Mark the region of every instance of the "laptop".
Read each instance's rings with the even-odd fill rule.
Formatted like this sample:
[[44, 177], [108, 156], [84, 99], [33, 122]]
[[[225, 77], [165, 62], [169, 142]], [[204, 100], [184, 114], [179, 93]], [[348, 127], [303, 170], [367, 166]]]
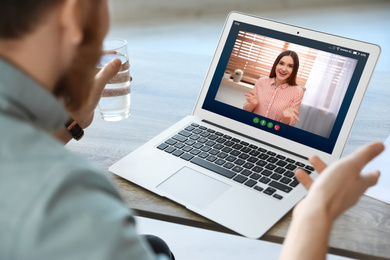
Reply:
[[[294, 171], [299, 168], [306, 170], [314, 180], [318, 175], [307, 159], [316, 154], [328, 164], [340, 158], [380, 53], [380, 46], [265, 19], [242, 13], [233, 12], [228, 15], [215, 52], [192, 114], [184, 118], [110, 167], [111, 172], [159, 195], [170, 199], [203, 216], [249, 238], [259, 238], [300, 201], [306, 195], [306, 190], [294, 176]], [[254, 90], [268, 92], [258, 87], [261, 80], [269, 83], [274, 88], [267, 109], [271, 110], [281, 109], [277, 99], [283, 97], [286, 104], [293, 103], [299, 112], [298, 120], [286, 122], [266, 112], [258, 113], [244, 108], [247, 94]], [[295, 90], [286, 96], [282, 86], [276, 87], [270, 75], [273, 65], [279, 54], [287, 50], [295, 51], [299, 59]]]

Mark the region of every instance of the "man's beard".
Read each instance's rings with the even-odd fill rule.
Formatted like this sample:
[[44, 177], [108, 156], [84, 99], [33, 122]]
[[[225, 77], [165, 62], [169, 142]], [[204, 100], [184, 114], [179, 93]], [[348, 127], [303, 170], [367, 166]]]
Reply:
[[70, 67], [57, 82], [54, 93], [59, 99], [63, 101], [66, 108], [70, 113], [77, 110], [86, 102], [87, 102], [93, 86], [93, 82], [96, 71], [95, 66], [101, 55], [102, 38], [99, 34], [99, 21], [93, 14], [84, 31], [84, 38]]

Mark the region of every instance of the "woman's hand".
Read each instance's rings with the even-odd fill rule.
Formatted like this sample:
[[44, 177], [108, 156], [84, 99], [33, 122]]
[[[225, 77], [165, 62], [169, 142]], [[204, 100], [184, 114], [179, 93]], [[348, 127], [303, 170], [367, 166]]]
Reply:
[[384, 145], [381, 143], [375, 143], [364, 146], [354, 153], [342, 159], [328, 167], [322, 160], [315, 156], [310, 159], [310, 162], [320, 175], [314, 183], [310, 177], [304, 170], [300, 169], [296, 171], [296, 177], [309, 191], [308, 196], [301, 202], [308, 206], [320, 203], [322, 205], [326, 215], [329, 219], [332, 222], [346, 210], [355, 204], [364, 192], [371, 186], [376, 184], [380, 174], [379, 171], [372, 171], [365, 174], [361, 174], [362, 168], [370, 161], [384, 150]]
[[299, 111], [297, 109], [293, 108], [288, 108], [284, 110], [283, 111], [283, 119], [280, 121], [285, 124], [294, 125], [296, 121], [300, 122], [300, 120], [297, 115], [299, 115]]
[[249, 94], [245, 94], [246, 98], [247, 96], [246, 101], [245, 110], [252, 112], [258, 104], [259, 102], [258, 98], [255, 92], [253, 91], [252, 90]]

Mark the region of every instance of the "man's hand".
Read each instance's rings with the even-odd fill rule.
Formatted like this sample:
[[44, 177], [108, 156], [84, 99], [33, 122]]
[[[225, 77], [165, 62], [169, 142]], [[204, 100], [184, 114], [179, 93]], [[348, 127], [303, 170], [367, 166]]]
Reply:
[[286, 237], [284, 243], [280, 259], [298, 260], [325, 259], [328, 249], [329, 237], [334, 220], [346, 210], [355, 204], [368, 187], [375, 185], [379, 176], [379, 171], [372, 171], [362, 175], [361, 170], [366, 164], [383, 151], [384, 147], [383, 143], [374, 143], [363, 147], [351, 155], [336, 162], [329, 167], [321, 160], [316, 156], [311, 158], [310, 162], [321, 175], [314, 182], [306, 172], [300, 169], [296, 171], [296, 177], [309, 191], [307, 195], [295, 208], [293, 212], [293, 218]]
[[320, 175], [314, 183], [310, 177], [304, 170], [300, 169], [295, 172], [297, 178], [309, 191], [308, 196], [303, 200], [310, 207], [310, 203], [319, 203], [323, 204], [325, 210], [331, 221], [333, 221], [346, 210], [356, 203], [364, 192], [370, 187], [376, 184], [380, 174], [379, 171], [372, 171], [365, 174], [361, 174], [362, 168], [370, 161], [384, 150], [384, 145], [381, 143], [374, 143], [362, 147], [354, 153], [342, 159], [328, 167], [323, 161], [316, 156], [310, 158], [310, 162]]
[[105, 86], [110, 79], [111, 79], [118, 73], [121, 66], [121, 59], [114, 59], [103, 67], [96, 75], [94, 79], [93, 87], [90, 94], [89, 99], [79, 110], [71, 113], [70, 116], [79, 123], [80, 127], [84, 129], [88, 127], [92, 122], [94, 114], [94, 111], [100, 99]]

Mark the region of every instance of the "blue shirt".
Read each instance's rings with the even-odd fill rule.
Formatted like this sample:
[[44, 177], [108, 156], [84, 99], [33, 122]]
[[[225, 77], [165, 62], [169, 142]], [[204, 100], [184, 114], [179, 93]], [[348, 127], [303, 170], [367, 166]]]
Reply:
[[[125, 206], [120, 196], [107, 177], [101, 170], [67, 151], [62, 144], [48, 133], [62, 126], [67, 119], [67, 113], [63, 106], [55, 97], [36, 82], [11, 64], [0, 58], [0, 224], [0, 260], [17, 259], [41, 260], [46, 259], [92, 259], [96, 260], [105, 259], [155, 259], [146, 243], [136, 233], [134, 220], [131, 210]], [[160, 255], [160, 259], [167, 259]]]

